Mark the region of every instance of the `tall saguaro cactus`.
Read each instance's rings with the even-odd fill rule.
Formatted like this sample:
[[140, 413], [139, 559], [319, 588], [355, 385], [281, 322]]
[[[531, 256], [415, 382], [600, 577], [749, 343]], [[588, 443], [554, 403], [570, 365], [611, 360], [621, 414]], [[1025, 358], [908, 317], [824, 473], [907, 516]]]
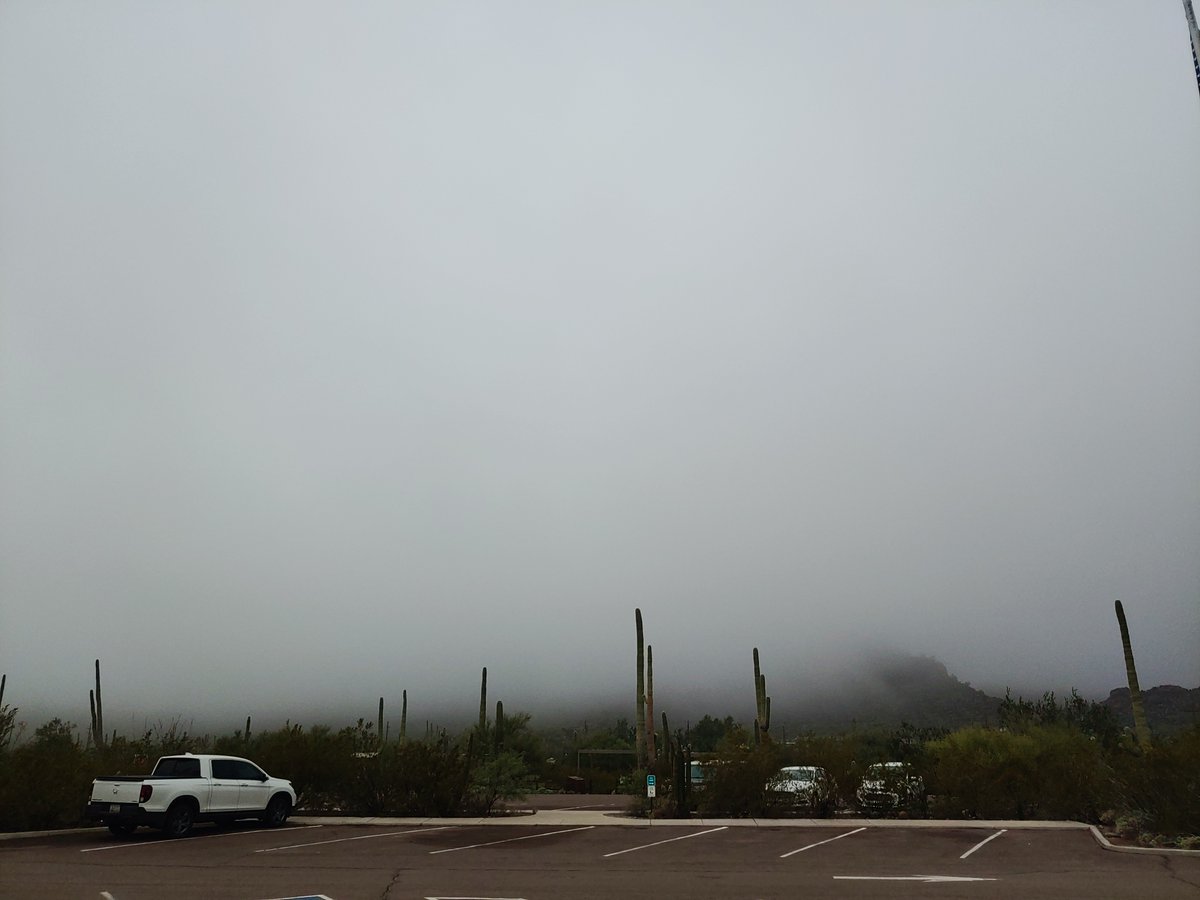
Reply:
[[1117, 600], [1115, 606], [1122, 642], [1136, 736], [1139, 746], [1144, 750], [1151, 747], [1151, 735], [1147, 720], [1137, 675], [1126, 618], [1121, 601]]
[[644, 770], [646, 766], [645, 721], [644, 639], [642, 614], [639, 607], [635, 611], [637, 650], [636, 662], [637, 666], [636, 685], [636, 728], [635, 739], [637, 767]]
[[769, 740], [770, 714], [770, 698], [766, 692], [766, 679], [760, 668], [760, 660], [758, 648], [754, 647], [753, 652], [753, 658], [756, 706], [756, 716], [754, 730], [754, 739], [756, 746], [760, 740]]
[[487, 720], [486, 698], [487, 694], [487, 668], [483, 666], [481, 678], [481, 686], [478, 729], [482, 740], [486, 728]]
[[646, 686], [647, 752], [649, 766], [654, 766], [657, 761], [657, 755], [655, 741], [655, 731], [653, 689], [653, 667], [652, 646], [648, 645], [646, 649]]
[[405, 689], [402, 693], [402, 707], [399, 734], [399, 742], [404, 743], [406, 739], [407, 702], [407, 693]]
[[384, 698], [381, 696], [378, 703], [377, 731], [376, 734], [376, 744], [381, 747], [384, 739]]
[[498, 755], [502, 750], [504, 738], [504, 715], [503, 704], [501, 700], [497, 700], [496, 704], [495, 721], [495, 751]]
[[91, 734], [94, 747], [100, 750], [104, 745], [104, 730], [100, 670], [100, 661], [95, 659], [95, 690], [89, 692], [91, 715]]

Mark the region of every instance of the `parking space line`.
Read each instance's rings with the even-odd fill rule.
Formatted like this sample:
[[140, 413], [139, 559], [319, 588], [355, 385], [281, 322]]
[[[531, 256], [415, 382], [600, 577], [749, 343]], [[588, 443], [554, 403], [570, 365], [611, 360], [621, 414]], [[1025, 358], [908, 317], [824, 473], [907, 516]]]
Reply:
[[664, 840], [652, 843], [605, 854], [603, 858], [607, 858], [672, 842], [704, 835], [726, 830], [729, 826], [722, 826], [717, 828], [711, 829], [705, 831], [687, 834]]
[[1005, 833], [1008, 829], [1001, 829], [977, 844], [960, 856], [960, 859], [965, 859], [970, 856], [985, 845], [996, 838]]
[[866, 825], [857, 829], [838, 835], [834, 837], [805, 846], [781, 855], [780, 858], [786, 858], [796, 854], [813, 848], [866, 830]]
[[302, 830], [325, 827], [321, 825], [312, 825], [308, 826], [299, 826], [283, 829], [258, 829], [250, 831], [234, 832], [223, 832], [205, 835], [200, 835], [190, 838], [167, 838], [158, 840], [148, 841], [116, 843], [102, 846], [80, 849], [81, 853], [148, 846], [166, 843], [185, 843], [196, 840], [204, 840], [225, 837], [231, 837], [268, 832], [277, 833], [281, 831]]
[[314, 842], [255, 850], [256, 853], [263, 853], [302, 848], [369, 839], [429, 832], [454, 828], [460, 826], [442, 826], [430, 828], [420, 828], [398, 832], [378, 833]]
[[560, 834], [569, 833], [592, 829], [596, 826], [586, 826], [582, 827], [513, 838], [459, 847], [441, 849], [441, 850], [430, 851], [430, 855], [433, 855], [467, 849], [471, 849], [499, 844], [545, 837]]

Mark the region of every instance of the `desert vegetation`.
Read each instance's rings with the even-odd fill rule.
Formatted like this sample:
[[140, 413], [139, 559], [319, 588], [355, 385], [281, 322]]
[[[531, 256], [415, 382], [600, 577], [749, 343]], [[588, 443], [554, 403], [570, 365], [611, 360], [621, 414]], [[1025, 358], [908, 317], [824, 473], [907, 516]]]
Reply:
[[[292, 780], [301, 812], [364, 815], [454, 816], [487, 814], [524, 794], [565, 790], [627, 794], [633, 814], [663, 817], [859, 814], [855, 792], [870, 766], [882, 762], [903, 762], [922, 786], [920, 800], [892, 813], [947, 818], [1073, 819], [1106, 825], [1111, 832], [1149, 845], [1200, 846], [1200, 725], [1194, 721], [1155, 733], [1142, 706], [1125, 616], [1117, 609], [1131, 692], [1136, 699], [1133, 728], [1122, 726], [1111, 706], [1049, 693], [1032, 700], [1006, 694], [987, 721], [956, 728], [906, 724], [787, 736], [771, 724], [771, 702], [758, 648], [752, 648], [754, 720], [745, 727], [731, 716], [709, 716], [672, 728], [664, 702], [655, 710], [652, 647], [646, 644], [641, 610], [635, 613], [636, 667], [634, 719], [536, 730], [528, 712], [506, 713], [502, 700], [489, 707], [487, 669], [481, 671], [478, 722], [455, 734], [428, 722], [418, 737], [408, 733], [408, 693], [402, 691], [399, 728], [393, 736], [381, 696], [376, 720], [342, 726], [288, 724], [257, 732], [248, 716], [243, 727], [219, 736], [193, 734], [177, 720], [152, 726], [136, 737], [105, 732], [100, 662], [89, 695], [90, 724], [86, 729], [56, 718], [28, 732], [5, 697], [7, 678], [0, 675], [0, 832], [78, 826], [92, 780], [99, 775], [147, 773], [159, 756], [187, 751], [225, 753], [252, 758], [270, 773]], [[783, 766], [816, 766], [828, 773], [830, 790], [819, 809], [798, 809], [769, 785]], [[656, 797], [647, 798], [646, 775], [656, 775]]]

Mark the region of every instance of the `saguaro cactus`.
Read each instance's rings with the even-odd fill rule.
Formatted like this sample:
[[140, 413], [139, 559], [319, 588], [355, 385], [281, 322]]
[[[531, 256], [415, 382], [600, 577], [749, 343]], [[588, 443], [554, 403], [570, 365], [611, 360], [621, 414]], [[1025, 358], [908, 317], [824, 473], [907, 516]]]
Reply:
[[646, 766], [645, 722], [644, 644], [643, 625], [641, 610], [637, 607], [635, 614], [637, 645], [636, 663], [637, 667], [636, 680], [636, 723], [635, 742], [637, 767], [644, 770]]
[[496, 704], [495, 723], [495, 750], [498, 755], [503, 747], [504, 733], [504, 718], [503, 705], [502, 701], [497, 700]]
[[248, 715], [245, 723], [244, 740], [245, 744], [248, 745], [250, 741], [251, 735], [251, 716]]
[[647, 750], [648, 764], [652, 767], [656, 764], [657, 756], [655, 741], [655, 730], [653, 692], [653, 667], [652, 646], [648, 645], [646, 649], [646, 688]]
[[487, 674], [487, 668], [483, 666], [481, 680], [481, 687], [478, 728], [481, 738], [486, 730], [487, 718], [486, 714]]
[[406, 690], [402, 692], [402, 708], [399, 733], [399, 742], [404, 743], [406, 739], [407, 700], [407, 693]]
[[1115, 606], [1122, 642], [1136, 736], [1139, 746], [1143, 749], [1149, 749], [1151, 745], [1151, 737], [1137, 675], [1126, 618], [1121, 601], [1117, 600]]
[[376, 735], [376, 742], [377, 746], [381, 746], [384, 739], [384, 699], [381, 695], [378, 704], [377, 728]]
[[95, 690], [89, 692], [89, 696], [91, 712], [91, 733], [93, 744], [97, 749], [104, 747], [104, 730], [100, 670], [100, 660], [95, 659]]
[[756, 716], [754, 728], [754, 740], [757, 745], [760, 740], [769, 740], [770, 714], [770, 698], [766, 692], [766, 679], [760, 668], [760, 661], [758, 648], [753, 648], [753, 659], [755, 686], [756, 710]]

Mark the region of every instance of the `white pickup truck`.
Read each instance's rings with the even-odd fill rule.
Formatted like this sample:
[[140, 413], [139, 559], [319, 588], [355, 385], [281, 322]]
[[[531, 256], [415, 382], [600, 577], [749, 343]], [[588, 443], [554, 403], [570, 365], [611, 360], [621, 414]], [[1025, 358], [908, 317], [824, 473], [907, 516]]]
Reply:
[[296, 795], [289, 781], [270, 777], [251, 761], [237, 757], [187, 754], [160, 757], [150, 776], [106, 776], [95, 779], [85, 813], [86, 818], [104, 823], [115, 836], [129, 835], [140, 825], [161, 828], [168, 837], [182, 837], [190, 831], [194, 823], [204, 821], [221, 823], [241, 819], [254, 818], [273, 828], [285, 823], [296, 801]]

